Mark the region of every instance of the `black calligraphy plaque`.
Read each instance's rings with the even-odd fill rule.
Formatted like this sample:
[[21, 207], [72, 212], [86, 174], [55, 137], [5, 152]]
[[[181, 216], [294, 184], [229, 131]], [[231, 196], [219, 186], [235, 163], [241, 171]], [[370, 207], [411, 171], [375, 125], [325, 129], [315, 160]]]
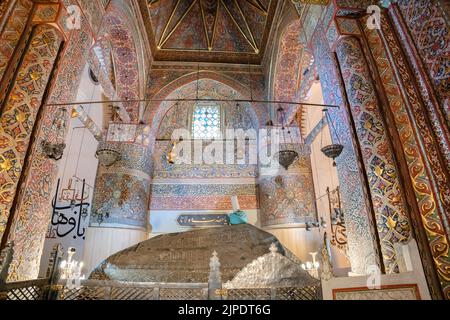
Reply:
[[201, 227], [222, 226], [229, 224], [228, 214], [182, 214], [177, 217], [177, 223], [182, 226], [189, 227]]

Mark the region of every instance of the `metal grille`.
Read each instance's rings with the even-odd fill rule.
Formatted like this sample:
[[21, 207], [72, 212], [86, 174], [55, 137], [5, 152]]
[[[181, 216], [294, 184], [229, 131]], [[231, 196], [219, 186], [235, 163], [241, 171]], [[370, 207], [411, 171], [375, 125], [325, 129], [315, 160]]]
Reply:
[[222, 297], [225, 299], [232, 300], [270, 300], [271, 298], [271, 292], [270, 288], [250, 288], [246, 289], [231, 289], [227, 290], [227, 295]]
[[65, 286], [60, 296], [60, 300], [101, 300], [109, 298], [105, 295], [106, 287], [91, 287], [83, 286], [77, 289], [69, 289]]
[[117, 288], [112, 288], [111, 293], [110, 299], [113, 300], [153, 300], [157, 299], [157, 293], [155, 292], [155, 288], [125, 288], [115, 287]]
[[194, 139], [211, 139], [220, 138], [221, 133], [220, 128], [221, 128], [220, 109], [220, 105], [196, 105], [193, 112], [192, 127], [192, 131]]
[[199, 288], [200, 289], [184, 288], [160, 288], [160, 300], [201, 300], [208, 299], [208, 293], [207, 289], [203, 289]]
[[[56, 285], [54, 290], [59, 290], [59, 300], [208, 300], [208, 289], [207, 284], [169, 284], [147, 283], [111, 283], [107, 281], [85, 281], [80, 288], [70, 289], [62, 284]], [[297, 287], [263, 288], [251, 288], [229, 289], [218, 290], [224, 300], [320, 300], [322, 299], [320, 286], [310, 286], [301, 288]], [[44, 289], [49, 287], [45, 279], [36, 281], [20, 282], [9, 284], [0, 291], [0, 299], [15, 300], [36, 300], [47, 299]]]
[[15, 288], [10, 290], [6, 293], [7, 299], [8, 300], [40, 300], [42, 296], [42, 288], [41, 288], [37, 286], [29, 286], [31, 287]]
[[279, 300], [321, 300], [320, 288], [317, 286], [311, 286], [307, 287], [300, 288], [294, 287], [276, 288], [276, 299]]

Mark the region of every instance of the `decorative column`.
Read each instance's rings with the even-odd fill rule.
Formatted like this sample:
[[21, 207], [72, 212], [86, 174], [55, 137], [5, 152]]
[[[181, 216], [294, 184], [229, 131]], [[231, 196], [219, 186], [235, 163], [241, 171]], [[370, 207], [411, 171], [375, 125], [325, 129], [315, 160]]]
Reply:
[[433, 119], [436, 130], [440, 129], [447, 135], [446, 144], [448, 153], [449, 143], [450, 117], [450, 92], [448, 85], [450, 74], [448, 67], [450, 60], [450, 25], [448, 7], [448, 1], [442, 0], [418, 0], [414, 1], [402, 0], [385, 0], [386, 4], [392, 3], [389, 7], [389, 14], [393, 20], [412, 67], [422, 89], [424, 96], [428, 96], [430, 103], [430, 115]]
[[149, 127], [135, 124], [110, 124], [106, 141], [98, 144], [97, 155], [99, 162], [94, 190], [93, 200], [90, 221], [86, 236], [83, 261], [89, 270], [113, 253], [147, 239], [149, 230], [148, 207], [151, 178], [151, 156], [148, 137]]
[[[342, 207], [344, 214], [344, 218], [347, 229], [348, 251], [348, 256], [353, 274], [366, 275], [370, 266], [380, 266], [380, 257], [371, 205], [368, 199], [366, 183], [360, 167], [361, 162], [357, 144], [350, 123], [350, 116], [347, 111], [343, 97], [344, 89], [340, 81], [334, 59], [327, 40], [327, 33], [319, 27], [311, 41], [314, 49], [314, 54], [322, 87], [324, 102], [328, 104], [340, 105], [339, 109], [335, 108], [329, 109], [328, 114], [337, 133], [332, 135], [333, 143], [338, 143], [337, 135], [340, 142], [344, 147], [342, 154], [336, 160], [341, 195]], [[326, 17], [333, 16], [333, 7], [329, 5]]]
[[407, 61], [411, 68], [414, 82], [418, 84], [419, 91], [425, 105], [428, 116], [440, 147], [440, 152], [445, 161], [449, 172], [450, 170], [450, 91], [448, 85], [450, 74], [448, 67], [450, 59], [450, 24], [444, 1], [420, 0], [415, 1], [401, 0], [384, 0], [391, 21], [398, 36]]
[[6, 12], [7, 12], [8, 8], [10, 4], [11, 0], [4, 0], [0, 5], [0, 27], [2, 22]]
[[373, 64], [376, 69], [375, 78], [385, 97], [385, 114], [392, 116], [395, 127], [398, 132], [400, 143], [396, 145], [403, 155], [405, 162], [405, 191], [410, 192], [411, 218], [411, 222], [421, 255], [422, 264], [425, 272], [432, 297], [438, 299], [450, 299], [450, 250], [448, 240], [449, 228], [446, 218], [450, 217], [450, 199], [449, 180], [446, 174], [447, 167], [444, 159], [440, 158], [438, 138], [433, 135], [433, 128], [427, 116], [427, 102], [422, 101], [412, 72], [409, 67], [398, 40], [394, 33], [394, 29], [387, 15], [383, 12], [380, 30], [369, 29], [365, 23], [365, 18], [361, 20], [368, 49], [373, 60]]
[[218, 294], [217, 291], [222, 289], [222, 281], [220, 267], [221, 266], [220, 261], [218, 255], [216, 251], [214, 251], [211, 258], [210, 259], [210, 271], [208, 281], [208, 296], [210, 300], [220, 300], [221, 298], [221, 294]]
[[[29, 47], [25, 53], [11, 91], [6, 100], [5, 105], [1, 113], [0, 134], [0, 179], [2, 187], [0, 191], [0, 236], [4, 235], [19, 180], [21, 174], [32, 133], [44, 95], [45, 90], [47, 86], [63, 39], [58, 30], [48, 25], [39, 25], [35, 29], [29, 41]], [[16, 251], [19, 251], [20, 243], [16, 243]]]
[[355, 137], [356, 135], [351, 124], [351, 117], [347, 109], [345, 98], [345, 90], [341, 82], [334, 56], [330, 48], [332, 39], [336, 37], [337, 31], [333, 21], [334, 16], [340, 12], [352, 11], [351, 5], [358, 12], [365, 11], [370, 3], [375, 1], [354, 1], [338, 0], [320, 1], [320, 5], [311, 5], [305, 11], [306, 4], [296, 0], [292, 0], [299, 15], [303, 19], [302, 27], [299, 33], [305, 37], [309, 47], [313, 48], [314, 59], [322, 87], [324, 102], [328, 104], [337, 105], [341, 107], [327, 110], [337, 134], [332, 134], [333, 143], [341, 143], [344, 147], [343, 152], [336, 160], [345, 224], [347, 228], [348, 256], [353, 274], [366, 275], [369, 271], [369, 267], [377, 266], [381, 268], [381, 262], [379, 246], [376, 235], [376, 230], [373, 211], [365, 176], [362, 169], [361, 153]]
[[410, 237], [410, 227], [404, 198], [399, 179], [392, 148], [380, 111], [375, 87], [359, 40], [352, 36], [339, 38], [336, 47], [337, 58], [339, 62], [351, 112], [363, 158], [364, 168], [368, 178], [369, 187], [375, 213], [379, 239], [386, 273], [396, 273], [398, 269], [394, 244], [398, 242], [407, 242]]
[[[0, 141], [4, 141], [0, 148], [6, 148], [5, 152], [0, 159], [5, 167], [13, 166], [8, 170], [0, 170], [0, 177], [9, 179], [9, 183], [4, 185], [7, 197], [0, 197], [1, 207], [8, 216], [6, 230], [3, 234], [2, 244], [14, 240], [15, 250], [9, 276], [10, 281], [34, 279], [38, 274], [46, 230], [51, 216], [51, 194], [57, 172], [57, 162], [52, 157], [45, 145], [61, 142], [66, 134], [65, 130], [68, 114], [62, 108], [42, 104], [54, 101], [63, 102], [71, 100], [77, 89], [81, 70], [80, 65], [84, 65], [83, 55], [79, 53], [90, 45], [91, 38], [83, 31], [85, 26], [83, 21], [81, 30], [70, 30], [71, 37], [68, 42], [63, 42], [67, 35], [64, 25], [64, 15], [65, 9], [62, 4], [53, 2], [35, 3], [26, 30], [33, 30], [32, 35], [23, 42], [28, 43], [25, 53], [16, 49], [16, 53], [22, 55], [16, 76], [4, 104], [1, 117], [2, 133], [14, 138], [14, 144], [0, 136]], [[63, 43], [70, 49], [65, 51], [64, 60], [60, 54]], [[62, 61], [71, 61], [63, 64]], [[10, 201], [5, 201], [9, 197]]]
[[0, 105], [2, 104], [5, 98], [6, 92], [10, 85], [10, 81], [14, 75], [21, 56], [24, 50], [32, 28], [28, 22], [33, 6], [33, 2], [30, 0], [10, 0], [8, 1], [4, 1], [0, 6], [0, 34], [0, 42], [1, 46], [0, 55]]

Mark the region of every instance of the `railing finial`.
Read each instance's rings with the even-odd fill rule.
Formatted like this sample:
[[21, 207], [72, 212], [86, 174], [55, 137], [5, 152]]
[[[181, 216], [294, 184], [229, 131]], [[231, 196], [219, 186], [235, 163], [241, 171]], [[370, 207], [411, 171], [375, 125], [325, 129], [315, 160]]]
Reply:
[[334, 277], [332, 264], [331, 263], [331, 259], [330, 254], [328, 250], [327, 234], [325, 231], [324, 235], [324, 239], [323, 244], [321, 251], [321, 259], [322, 261], [320, 273], [320, 278], [325, 281], [327, 281], [333, 278]]
[[222, 283], [220, 267], [221, 265], [216, 251], [214, 251], [211, 258], [210, 259], [210, 272], [208, 281], [208, 285], [209, 299], [216, 300], [220, 300], [222, 295], [218, 295], [216, 291], [219, 289], [222, 289]]

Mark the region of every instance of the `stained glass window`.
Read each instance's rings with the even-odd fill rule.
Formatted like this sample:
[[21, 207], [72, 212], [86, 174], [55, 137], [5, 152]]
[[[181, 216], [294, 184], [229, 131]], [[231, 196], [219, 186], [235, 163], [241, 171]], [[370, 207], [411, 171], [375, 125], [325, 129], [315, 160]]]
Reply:
[[220, 106], [216, 105], [196, 105], [193, 110], [192, 127], [192, 134], [194, 139], [213, 139], [221, 137], [221, 121]]

